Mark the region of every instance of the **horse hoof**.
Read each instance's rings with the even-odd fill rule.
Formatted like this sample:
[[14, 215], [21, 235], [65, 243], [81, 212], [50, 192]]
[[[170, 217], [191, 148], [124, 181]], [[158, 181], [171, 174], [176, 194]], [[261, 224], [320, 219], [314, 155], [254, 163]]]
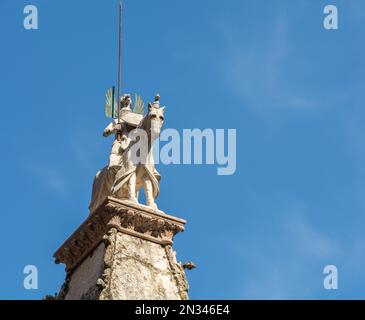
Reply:
[[128, 200], [134, 203], [137, 203], [138, 205], [138, 199], [136, 197], [132, 197]]
[[155, 210], [158, 210], [157, 204], [155, 203], [151, 203], [153, 204], [148, 204], [149, 207]]

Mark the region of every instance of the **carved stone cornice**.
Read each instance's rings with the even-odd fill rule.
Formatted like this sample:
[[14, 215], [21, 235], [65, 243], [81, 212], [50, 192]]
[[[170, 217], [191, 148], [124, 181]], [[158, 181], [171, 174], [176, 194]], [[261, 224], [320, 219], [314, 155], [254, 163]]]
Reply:
[[120, 200], [112, 197], [108, 197], [101, 206], [97, 208], [65, 242], [56, 252], [54, 256], [56, 263], [65, 263], [67, 273], [72, 272], [99, 244], [110, 229], [114, 228], [123, 233], [162, 245], [172, 245], [175, 234], [184, 231], [184, 226], [187, 221], [166, 214], [161, 211], [157, 211], [143, 205], [134, 204], [130, 202]]

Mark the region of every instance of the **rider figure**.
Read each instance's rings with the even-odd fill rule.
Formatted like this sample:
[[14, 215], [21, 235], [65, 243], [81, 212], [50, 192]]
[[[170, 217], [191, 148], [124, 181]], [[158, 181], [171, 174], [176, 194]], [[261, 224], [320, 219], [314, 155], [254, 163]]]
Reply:
[[114, 167], [120, 165], [120, 158], [122, 154], [128, 146], [130, 142], [128, 135], [127, 126], [125, 122], [121, 119], [123, 114], [133, 111], [131, 109], [131, 97], [129, 94], [125, 94], [125, 95], [121, 97], [119, 102], [121, 107], [120, 110], [119, 119], [113, 119], [111, 123], [104, 129], [103, 134], [104, 137], [108, 137], [109, 135], [114, 134], [116, 139], [114, 140], [109, 158], [109, 162], [108, 167]]

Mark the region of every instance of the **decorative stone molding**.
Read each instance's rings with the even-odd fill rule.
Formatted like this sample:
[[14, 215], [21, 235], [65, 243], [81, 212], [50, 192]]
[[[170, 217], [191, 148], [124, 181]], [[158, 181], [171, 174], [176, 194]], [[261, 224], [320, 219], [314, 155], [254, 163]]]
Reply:
[[184, 231], [185, 220], [168, 215], [158, 210], [154, 210], [146, 206], [137, 204], [127, 201], [123, 201], [112, 197], [108, 197], [103, 204], [99, 206], [65, 242], [56, 252], [54, 256], [56, 263], [64, 263], [66, 266], [66, 271], [70, 273], [96, 248], [101, 241], [108, 240], [105, 237], [110, 229], [115, 228], [120, 232], [165, 246], [172, 245], [174, 236], [179, 232]]

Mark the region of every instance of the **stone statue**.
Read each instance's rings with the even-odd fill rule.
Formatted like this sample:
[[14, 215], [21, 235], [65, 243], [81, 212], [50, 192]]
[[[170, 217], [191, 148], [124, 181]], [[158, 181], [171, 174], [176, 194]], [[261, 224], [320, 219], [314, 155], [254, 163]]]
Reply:
[[[104, 129], [103, 134], [104, 137], [108, 137], [109, 135], [114, 134], [115, 138], [109, 158], [109, 168], [118, 166], [119, 164], [121, 155], [129, 144], [128, 137], [128, 132], [127, 123], [123, 120], [118, 123], [118, 119], [113, 119], [111, 123]], [[121, 107], [119, 119], [123, 119], [124, 114], [132, 112], [131, 105], [131, 97], [128, 93], [122, 97], [120, 101]]]
[[[115, 133], [115, 138], [109, 159], [109, 164], [98, 172], [95, 177], [93, 185], [92, 198], [89, 208], [91, 213], [109, 196], [138, 203], [138, 195], [141, 188], [144, 188], [146, 196], [146, 205], [157, 210], [157, 206], [155, 200], [159, 193], [159, 184], [160, 176], [155, 167], [152, 152], [152, 147], [153, 143], [159, 136], [164, 120], [164, 107], [160, 107], [160, 96], [156, 95], [153, 103], [149, 103], [147, 115], [143, 115], [133, 112], [131, 108], [131, 99], [130, 95], [125, 95], [121, 98], [120, 121], [114, 119], [103, 132], [104, 137]], [[142, 156], [143, 160], [137, 163], [132, 159], [133, 147], [142, 142], [129, 138], [137, 135], [142, 129], [147, 139], [146, 139], [144, 148], [147, 152]]]

